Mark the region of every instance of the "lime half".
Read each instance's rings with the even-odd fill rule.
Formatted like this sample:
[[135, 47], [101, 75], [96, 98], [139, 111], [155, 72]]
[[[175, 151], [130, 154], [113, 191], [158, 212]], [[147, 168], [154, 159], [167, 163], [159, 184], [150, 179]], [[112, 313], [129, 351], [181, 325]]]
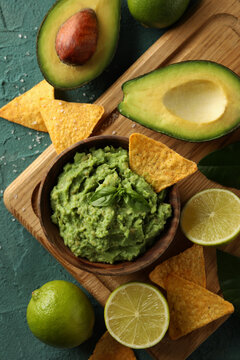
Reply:
[[104, 312], [105, 322], [107, 328], [112, 337], [120, 343], [126, 346], [137, 349], [142, 348], [147, 348], [157, 344], [164, 336], [169, 326], [169, 310], [167, 302], [165, 298], [159, 290], [153, 286], [145, 283], [133, 282], [122, 285], [112, 292], [106, 303]]
[[226, 243], [237, 237], [240, 232], [240, 199], [233, 192], [222, 189], [207, 189], [196, 194], [187, 202], [183, 209], [180, 222], [182, 230], [187, 238], [193, 242], [202, 245], [218, 245]]

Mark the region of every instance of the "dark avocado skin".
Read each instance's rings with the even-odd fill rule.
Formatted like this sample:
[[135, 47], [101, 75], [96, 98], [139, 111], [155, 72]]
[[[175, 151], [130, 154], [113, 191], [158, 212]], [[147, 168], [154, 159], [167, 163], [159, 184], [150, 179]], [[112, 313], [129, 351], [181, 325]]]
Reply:
[[[37, 60], [39, 68], [42, 74], [46, 81], [56, 89], [63, 90], [73, 90], [85, 85], [86, 84], [93, 80], [101, 74], [104, 70], [111, 62], [115, 54], [118, 45], [119, 35], [120, 26], [121, 14], [121, 0], [112, 0], [115, 1], [119, 4], [118, 7], [118, 18], [116, 21], [118, 30], [117, 33], [115, 40], [114, 48], [112, 49], [111, 56], [109, 56], [108, 60], [106, 63], [105, 67], [95, 76], [74, 86], [61, 86], [57, 85], [52, 81], [50, 77], [46, 76], [46, 75], [42, 69], [42, 66], [40, 58], [38, 52], [38, 45], [39, 39], [41, 35], [41, 31], [42, 27], [48, 16], [60, 2], [65, 1], [63, 0], [57, 0], [48, 11], [44, 17], [42, 21], [38, 30], [36, 41], [36, 48]], [[71, 67], [73, 67], [73, 65], [69, 65], [69, 71], [71, 71]]]
[[[166, 130], [162, 129], [161, 130], [153, 125], [149, 126], [140, 120], [126, 113], [121, 107], [124, 99], [124, 95], [121, 102], [118, 106], [118, 110], [120, 114], [141, 125], [145, 127], [155, 131], [169, 136], [181, 140], [191, 142], [205, 142], [217, 139], [230, 133], [236, 130], [240, 125], [240, 112], [239, 114], [238, 123], [235, 127], [227, 128], [223, 132], [217, 133], [212, 137], [208, 137], [206, 134], [206, 138], [202, 137], [198, 139], [193, 139], [187, 136], [183, 137], [179, 136], [174, 132], [170, 130]], [[233, 76], [240, 82], [240, 77], [233, 71], [227, 67], [218, 63], [212, 61], [206, 60], [189, 60], [178, 63], [174, 63], [167, 66], [161, 69], [171, 68], [179, 64], [188, 64], [193, 63], [198, 64], [196, 63], [212, 64], [218, 67], [223, 68]], [[142, 78], [150, 74], [154, 74], [160, 70], [158, 69], [149, 72], [133, 79], [129, 80], [122, 84], [121, 88], [124, 94], [124, 90], [125, 86], [130, 83]]]
[[[38, 65], [41, 72], [44, 78], [45, 78], [45, 74], [42, 72], [41, 63], [39, 59], [38, 52], [38, 43], [42, 26], [44, 23], [49, 14], [55, 7], [60, 0], [57, 0], [48, 11], [44, 17], [40, 25], [37, 33], [36, 44], [36, 52]], [[54, 87], [56, 86], [48, 79], [46, 79], [47, 82]], [[59, 88], [60, 90], [64, 90], [64, 88]], [[73, 87], [75, 88], [71, 88], [71, 89], [75, 89], [78, 87]]]

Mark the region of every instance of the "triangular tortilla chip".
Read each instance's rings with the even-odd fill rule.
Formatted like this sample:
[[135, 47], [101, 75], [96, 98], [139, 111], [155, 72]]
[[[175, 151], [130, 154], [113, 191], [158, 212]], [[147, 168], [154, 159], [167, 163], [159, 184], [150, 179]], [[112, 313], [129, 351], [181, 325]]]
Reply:
[[197, 165], [193, 162], [186, 159], [165, 145], [148, 137], [137, 133], [135, 133], [130, 136], [129, 143], [129, 160], [131, 169], [139, 175], [144, 177], [147, 182], [152, 185], [155, 191], [159, 192], [165, 188], [174, 184], [197, 171]]
[[213, 321], [226, 315], [230, 314], [235, 310], [232, 304], [226, 301], [221, 297], [198, 285], [172, 274], [167, 277], [166, 284], [167, 296], [170, 313], [170, 318], [169, 335], [171, 339], [175, 340]]
[[59, 100], [53, 100], [49, 101], [44, 99], [41, 102], [41, 113], [56, 151], [58, 154], [73, 144], [90, 136], [95, 126], [101, 118], [104, 111], [104, 107], [93, 104], [72, 103]]
[[0, 117], [38, 131], [43, 131], [48, 132], [44, 122], [40, 112], [40, 102], [39, 102], [41, 98], [54, 99], [54, 88], [44, 80], [38, 84], [28, 91], [18, 97], [17, 97], [7, 104], [0, 109]]
[[165, 281], [169, 274], [173, 274], [177, 275], [185, 279], [193, 282], [203, 287], [207, 287], [206, 286], [205, 261], [204, 260], [203, 247], [195, 244], [194, 245], [176, 256], [170, 258], [160, 264], [149, 274], [150, 280], [157, 284], [165, 289]]
[[115, 340], [109, 333], [110, 332], [106, 332], [100, 339], [97, 344], [93, 353], [89, 360], [136, 360], [133, 350], [127, 347], [122, 345]]

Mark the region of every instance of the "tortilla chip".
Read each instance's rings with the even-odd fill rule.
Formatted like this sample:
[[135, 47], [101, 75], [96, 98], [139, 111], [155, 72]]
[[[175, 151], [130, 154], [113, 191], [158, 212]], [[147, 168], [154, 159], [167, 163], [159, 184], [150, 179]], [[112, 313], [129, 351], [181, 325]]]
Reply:
[[172, 274], [167, 277], [166, 284], [167, 296], [170, 313], [170, 318], [169, 335], [172, 340], [175, 340], [213, 321], [226, 315], [230, 314], [235, 310], [232, 304], [226, 301], [221, 297], [194, 283]]
[[160, 264], [149, 274], [150, 280], [165, 289], [165, 282], [168, 275], [173, 274], [177, 275], [185, 279], [193, 282], [203, 287], [206, 287], [206, 283], [205, 264], [204, 258], [203, 247], [195, 244], [194, 245], [178, 255], [170, 258]]
[[93, 353], [89, 360], [136, 360], [133, 350], [127, 347], [122, 345], [115, 340], [109, 333], [108, 330], [100, 339], [97, 344]]
[[155, 191], [159, 192], [165, 188], [174, 184], [197, 171], [197, 165], [193, 162], [186, 159], [165, 145], [148, 137], [134, 132], [129, 139], [129, 157], [131, 169], [139, 175], [144, 177], [147, 182], [152, 185]]
[[43, 120], [42, 116], [40, 112], [40, 102], [39, 102], [41, 98], [54, 99], [54, 88], [44, 80], [25, 93], [17, 97], [7, 104], [0, 109], [0, 117], [38, 131], [43, 131], [47, 132], [47, 129]]
[[49, 101], [44, 99], [41, 102], [41, 112], [50, 136], [56, 151], [58, 154], [73, 144], [90, 136], [95, 126], [101, 118], [104, 111], [104, 107], [93, 104], [87, 104], [73, 103], [57, 100], [53, 100]]

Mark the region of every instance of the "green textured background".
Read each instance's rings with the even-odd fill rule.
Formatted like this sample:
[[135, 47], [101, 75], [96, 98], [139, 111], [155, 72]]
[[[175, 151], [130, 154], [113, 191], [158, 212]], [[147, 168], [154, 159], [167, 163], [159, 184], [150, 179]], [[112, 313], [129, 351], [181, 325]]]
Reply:
[[[70, 350], [65, 350], [53, 348], [42, 343], [33, 336], [27, 326], [25, 313], [32, 291], [46, 282], [55, 279], [63, 279], [77, 283], [41, 246], [6, 210], [3, 203], [3, 193], [5, 188], [49, 145], [50, 141], [47, 134], [34, 131], [0, 119], [0, 226], [1, 232], [0, 243], [0, 360], [47, 360], [88, 359], [97, 340], [105, 330], [102, 307], [88, 294], [96, 312], [96, 322], [94, 336], [80, 347]], [[23, 93], [37, 83], [42, 80], [42, 76], [38, 68], [35, 53], [35, 45], [37, 30], [44, 15], [53, 4], [53, 0], [0, 0], [0, 107], [5, 104], [16, 96]], [[92, 102], [106, 90], [148, 47], [156, 41], [163, 31], [144, 28], [131, 17], [127, 9], [126, 0], [123, 0], [120, 38], [116, 55], [108, 69], [97, 79], [77, 90], [58, 93], [61, 98], [82, 102]], [[240, 345], [239, 341], [240, 327], [240, 320], [234, 315], [196, 351], [190, 356], [188, 360], [240, 360]], [[144, 351], [136, 351], [138, 360], [150, 360], [150, 356]]]

